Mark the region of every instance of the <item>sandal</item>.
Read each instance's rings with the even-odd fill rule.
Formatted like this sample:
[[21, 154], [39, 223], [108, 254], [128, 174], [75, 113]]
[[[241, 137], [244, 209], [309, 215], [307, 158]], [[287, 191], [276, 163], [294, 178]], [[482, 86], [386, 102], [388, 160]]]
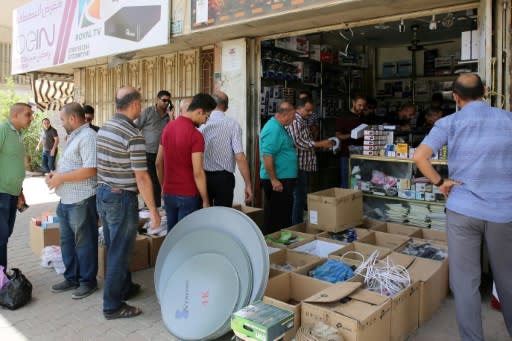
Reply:
[[129, 318], [137, 316], [141, 314], [142, 312], [139, 308], [123, 303], [119, 309], [111, 313], [108, 313], [104, 312], [104, 315], [105, 319], [109, 320], [121, 318]]

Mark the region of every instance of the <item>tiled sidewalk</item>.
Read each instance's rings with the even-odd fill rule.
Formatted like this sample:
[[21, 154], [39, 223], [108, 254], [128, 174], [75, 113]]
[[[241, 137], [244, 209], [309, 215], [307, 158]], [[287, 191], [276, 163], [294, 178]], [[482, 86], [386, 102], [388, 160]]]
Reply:
[[[142, 308], [143, 314], [135, 318], [106, 321], [101, 313], [102, 301], [102, 281], [99, 290], [87, 298], [80, 300], [71, 300], [71, 291], [58, 294], [51, 293], [49, 289], [52, 284], [61, 280], [62, 276], [56, 274], [54, 270], [43, 268], [38, 257], [30, 251], [28, 227], [31, 217], [40, 215], [42, 211], [55, 210], [57, 197], [48, 191], [42, 178], [27, 178], [24, 185], [27, 201], [31, 206], [26, 212], [18, 215], [14, 232], [9, 244], [9, 267], [19, 267], [33, 284], [33, 300], [26, 306], [14, 311], [0, 309], [0, 341], [27, 340], [144, 340], [175, 340], [167, 331], [161, 319], [160, 307], [155, 295], [153, 281], [153, 268], [133, 273], [134, 281], [141, 284], [143, 289], [140, 295], [129, 303]], [[453, 299], [449, 297], [434, 318], [416, 332], [409, 341], [445, 341], [458, 339], [456, 327]], [[509, 339], [500, 313], [490, 310], [487, 297], [482, 309], [487, 341], [500, 341]]]

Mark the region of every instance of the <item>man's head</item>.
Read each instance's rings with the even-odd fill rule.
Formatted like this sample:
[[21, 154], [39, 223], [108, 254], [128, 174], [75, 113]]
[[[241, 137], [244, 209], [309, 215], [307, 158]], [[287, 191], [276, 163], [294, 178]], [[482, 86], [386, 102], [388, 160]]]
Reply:
[[301, 99], [308, 98], [312, 98], [311, 92], [306, 90], [301, 90], [299, 93], [298, 98]]
[[186, 112], [185, 116], [189, 117], [193, 122], [198, 127], [206, 122], [209, 117], [210, 113], [215, 109], [217, 105], [213, 97], [207, 94], [203, 93], [199, 93], [192, 97], [191, 101]]
[[305, 98], [299, 99], [298, 98], [296, 105], [296, 111], [300, 114], [302, 118], [306, 120], [310, 118], [312, 116], [314, 108], [314, 104], [312, 100], [308, 97]]
[[171, 95], [169, 91], [166, 90], [162, 90], [158, 92], [156, 101], [156, 105], [158, 109], [164, 112], [166, 111], [168, 107], [171, 102]]
[[469, 102], [482, 99], [483, 95], [484, 97], [485, 89], [483, 83], [480, 77], [475, 74], [465, 73], [458, 76], [456, 80], [453, 84], [453, 96], [456, 103], [459, 107], [462, 107]]
[[439, 109], [442, 107], [443, 100], [443, 96], [442, 93], [435, 93], [432, 95], [430, 107], [432, 108]]
[[192, 98], [188, 97], [189, 98], [185, 98], [180, 101], [180, 108], [179, 115], [185, 115], [188, 110], [188, 108], [192, 100]]
[[118, 90], [116, 94], [116, 107], [117, 111], [126, 116], [131, 120], [134, 120], [139, 117], [141, 111], [142, 99], [141, 95], [139, 91], [133, 87], [123, 87]]
[[277, 120], [284, 126], [291, 124], [294, 118], [296, 109], [294, 105], [288, 101], [284, 101], [280, 103], [278, 110], [275, 115], [275, 119]]
[[85, 121], [89, 123], [91, 123], [94, 119], [95, 115], [95, 111], [93, 107], [89, 105], [83, 105], [83, 107], [82, 107], [85, 114]]
[[228, 96], [223, 92], [221, 91], [216, 91], [212, 96], [217, 104], [216, 109], [224, 112], [227, 111], [229, 102]]
[[415, 104], [406, 104], [402, 106], [398, 113], [398, 116], [400, 120], [410, 120], [415, 117], [416, 113], [416, 108]]
[[49, 119], [47, 118], [43, 118], [42, 121], [42, 125], [44, 130], [48, 130], [51, 126], [51, 123]]
[[25, 103], [16, 103], [11, 106], [10, 110], [9, 119], [11, 123], [18, 131], [25, 128], [29, 127], [33, 119], [33, 114], [32, 107]]
[[355, 114], [359, 116], [360, 115], [363, 113], [366, 107], [367, 101], [365, 97], [361, 95], [357, 95], [352, 101], [352, 106], [351, 111]]
[[83, 125], [86, 121], [84, 109], [80, 104], [76, 103], [69, 103], [64, 106], [60, 112], [60, 116], [61, 124], [68, 134], [72, 133], [76, 129]]
[[427, 110], [425, 114], [425, 121], [427, 125], [432, 126], [433, 126], [436, 121], [442, 117], [443, 113], [441, 109], [431, 108]]

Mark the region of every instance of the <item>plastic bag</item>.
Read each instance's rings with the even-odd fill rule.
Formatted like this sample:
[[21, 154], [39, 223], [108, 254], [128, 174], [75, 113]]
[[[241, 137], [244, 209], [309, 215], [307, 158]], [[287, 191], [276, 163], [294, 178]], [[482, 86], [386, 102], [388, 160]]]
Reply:
[[11, 269], [12, 274], [7, 274], [9, 281], [0, 291], [0, 306], [4, 307], [11, 310], [14, 310], [25, 305], [31, 300], [32, 290], [32, 285], [28, 279], [22, 274], [21, 270], [15, 268]]
[[9, 278], [7, 276], [4, 272], [4, 267], [0, 265], [0, 289], [1, 289], [9, 282]]
[[48, 246], [43, 249], [41, 257], [41, 265], [46, 268], [54, 268], [57, 274], [62, 274], [65, 272], [65, 268], [62, 257], [61, 248], [58, 246], [51, 245], [53, 246]]

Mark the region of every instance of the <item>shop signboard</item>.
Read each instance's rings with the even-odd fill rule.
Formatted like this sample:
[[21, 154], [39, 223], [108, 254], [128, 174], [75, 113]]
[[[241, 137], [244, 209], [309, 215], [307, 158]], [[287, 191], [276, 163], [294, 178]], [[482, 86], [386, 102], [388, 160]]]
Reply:
[[328, 3], [332, 4], [333, 0], [244, 0], [246, 1], [234, 0], [223, 1], [217, 0], [192, 0], [192, 9], [191, 14], [192, 30], [202, 29], [213, 26], [217, 26], [238, 21], [253, 19], [257, 17], [263, 17], [272, 15], [276, 13], [306, 7], [316, 6]]
[[13, 17], [12, 73], [15, 74], [122, 53], [167, 44], [169, 37], [169, 0], [147, 0], [143, 2], [132, 0], [115, 1], [111, 0], [35, 0], [14, 10]]

